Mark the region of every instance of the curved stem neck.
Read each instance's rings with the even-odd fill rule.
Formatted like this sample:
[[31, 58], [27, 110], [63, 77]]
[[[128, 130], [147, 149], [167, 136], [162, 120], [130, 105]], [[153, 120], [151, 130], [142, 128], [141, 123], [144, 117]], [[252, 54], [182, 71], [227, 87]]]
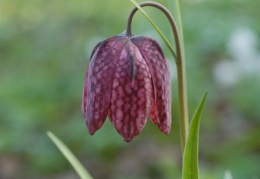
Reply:
[[[176, 23], [171, 13], [165, 7], [160, 4], [155, 2], [150, 2], [149, 1], [138, 4], [142, 7], [147, 6], [151, 6], [156, 8], [160, 10], [165, 14], [169, 21], [173, 32], [176, 48], [176, 57], [177, 55], [176, 62], [177, 67], [178, 83], [179, 100], [180, 110], [180, 117], [181, 135], [182, 151], [184, 151], [185, 146], [188, 134], [189, 124], [188, 115], [187, 94], [186, 80], [185, 63], [183, 57], [180, 39]], [[131, 12], [129, 15], [127, 23], [126, 32], [126, 36], [130, 37], [134, 35], [132, 33], [131, 30], [131, 25], [133, 17], [135, 13], [138, 9], [136, 6]]]
[[[162, 5], [158, 3], [154, 2], [146, 1], [148, 2], [139, 3], [140, 7], [151, 6], [156, 8], [160, 10], [165, 14], [169, 21], [172, 29], [175, 41], [176, 49], [176, 53], [177, 57], [176, 61], [177, 65], [181, 60], [182, 62], [182, 53], [180, 39], [177, 26], [175, 21], [172, 15], [167, 8], [166, 8]], [[138, 9], [136, 6], [135, 8], [133, 8], [128, 17], [128, 19], [126, 29], [126, 36], [130, 37], [133, 36], [132, 31], [131, 33], [131, 28], [132, 20], [134, 15]]]

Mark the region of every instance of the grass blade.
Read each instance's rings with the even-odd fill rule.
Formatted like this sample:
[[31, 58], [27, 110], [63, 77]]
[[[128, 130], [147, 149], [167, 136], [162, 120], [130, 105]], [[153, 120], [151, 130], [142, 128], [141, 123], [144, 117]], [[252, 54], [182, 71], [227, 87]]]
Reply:
[[79, 161], [69, 149], [62, 141], [51, 132], [47, 132], [47, 134], [54, 143], [62, 153], [67, 159], [73, 167], [80, 177], [82, 179], [94, 179], [91, 176], [82, 165]]
[[182, 179], [198, 179], [199, 177], [198, 158], [199, 137], [199, 132], [200, 120], [203, 107], [207, 96], [207, 91], [204, 95], [197, 108], [192, 119], [186, 144], [183, 157], [183, 164]]
[[162, 39], [170, 50], [170, 51], [176, 60], [176, 55], [173, 48], [170, 43], [162, 32], [159, 28], [151, 19], [148, 15], [138, 3], [134, 0], [130, 0], [141, 12], [147, 19], [153, 27], [157, 32]]

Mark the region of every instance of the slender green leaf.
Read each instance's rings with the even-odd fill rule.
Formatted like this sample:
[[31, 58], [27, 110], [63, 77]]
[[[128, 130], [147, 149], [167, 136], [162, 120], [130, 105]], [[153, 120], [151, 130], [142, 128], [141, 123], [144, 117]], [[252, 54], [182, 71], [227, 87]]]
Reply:
[[233, 179], [230, 171], [228, 169], [225, 173], [224, 179]]
[[136, 7], [137, 8], [138, 8], [147, 19], [157, 32], [165, 43], [170, 50], [175, 59], [176, 59], [176, 55], [173, 48], [170, 43], [162, 32], [159, 28], [151, 19], [145, 11], [140, 6], [135, 0], [130, 0]]
[[183, 27], [182, 23], [181, 10], [179, 0], [168, 0], [168, 2], [169, 6], [172, 11], [172, 12], [174, 15], [175, 18], [176, 16], [176, 20], [178, 27], [180, 37], [182, 46], [184, 50], [184, 42]]
[[186, 144], [183, 157], [183, 164], [182, 179], [198, 179], [199, 177], [198, 158], [198, 150], [199, 144], [198, 146], [199, 140], [199, 133], [200, 119], [203, 107], [207, 96], [207, 92], [206, 92], [203, 97], [199, 104], [199, 105], [196, 110], [192, 119]]
[[80, 177], [82, 179], [94, 179], [91, 176], [82, 165], [79, 161], [69, 149], [62, 141], [51, 132], [47, 132], [47, 134], [62, 153], [67, 159], [73, 167]]
[[185, 52], [185, 46], [184, 37], [183, 26], [181, 13], [181, 9], [179, 0], [168, 0], [169, 7], [172, 11], [170, 12], [173, 14], [176, 21], [179, 32], [180, 42], [181, 43], [182, 57], [183, 66], [185, 66], [186, 57]]

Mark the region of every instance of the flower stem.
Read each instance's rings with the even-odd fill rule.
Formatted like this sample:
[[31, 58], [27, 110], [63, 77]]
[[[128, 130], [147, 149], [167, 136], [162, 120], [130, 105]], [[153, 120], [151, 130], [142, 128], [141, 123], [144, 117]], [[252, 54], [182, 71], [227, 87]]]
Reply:
[[[163, 12], [165, 14], [169, 21], [173, 32], [176, 48], [176, 61], [178, 80], [178, 87], [179, 99], [180, 113], [181, 139], [182, 151], [184, 151], [185, 146], [188, 134], [189, 125], [188, 114], [187, 93], [186, 80], [185, 63], [182, 46], [181, 44], [180, 37], [175, 20], [174, 19], [170, 12], [165, 7], [158, 3], [154, 2], [147, 1], [139, 4], [140, 7], [149, 6], [151, 6], [157, 8]], [[135, 13], [138, 9], [136, 6], [131, 12], [128, 18], [126, 33], [127, 36], [132, 36], [131, 29], [131, 25], [132, 19]], [[173, 52], [173, 56], [175, 57], [175, 55]]]
[[[180, 113], [184, 115], [181, 118], [181, 133], [184, 133], [180, 136], [184, 137], [184, 139], [182, 139], [182, 151], [184, 151], [185, 146], [189, 130], [188, 108], [188, 104], [187, 89], [186, 75], [185, 61], [185, 50], [184, 39], [182, 22], [180, 5], [179, 2], [179, 0], [174, 0], [176, 13], [177, 21], [179, 29], [180, 39], [182, 54], [182, 61], [180, 65], [177, 69], [179, 71], [178, 78], [182, 78], [184, 78], [181, 80], [179, 79], [179, 96], [180, 103], [184, 103], [185, 104], [179, 106], [183, 106], [183, 109], [179, 109], [184, 111]], [[184, 82], [182, 83], [184, 84], [180, 84], [180, 81]], [[183, 93], [184, 94], [180, 94], [182, 91]], [[185, 138], [185, 143], [183, 143], [184, 141]]]

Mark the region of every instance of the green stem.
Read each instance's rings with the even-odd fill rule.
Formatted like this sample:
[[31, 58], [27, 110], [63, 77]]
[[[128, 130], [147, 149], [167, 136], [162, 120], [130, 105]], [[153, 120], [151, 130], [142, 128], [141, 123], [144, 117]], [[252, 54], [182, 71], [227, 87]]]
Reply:
[[[180, 117], [181, 135], [181, 139], [182, 151], [184, 151], [185, 146], [188, 134], [189, 124], [188, 115], [187, 94], [186, 80], [185, 63], [183, 56], [183, 52], [176, 23], [173, 17], [169, 11], [163, 6], [161, 4], [154, 2], [150, 2], [148, 1], [146, 2], [141, 3], [138, 5], [142, 7], [147, 6], [151, 6], [157, 8], [163, 12], [165, 14], [169, 21], [173, 32], [176, 48], [176, 61], [178, 80], [179, 106], [180, 104]], [[131, 25], [132, 19], [135, 13], [135, 12], [139, 9], [135, 7], [131, 12], [128, 18], [126, 33], [127, 36], [132, 36], [131, 29]]]
[[[184, 133], [180, 136], [184, 136], [185, 134], [185, 142], [187, 139], [189, 128], [188, 110], [187, 97], [187, 86], [186, 79], [185, 58], [185, 47], [184, 42], [183, 27], [182, 22], [181, 11], [180, 7], [179, 0], [173, 0], [173, 1], [175, 4], [175, 14], [176, 16], [179, 29], [178, 29], [179, 31], [182, 50], [182, 62], [183, 63], [179, 64], [179, 68], [177, 68], [178, 72], [183, 79], [178, 81], [184, 81], [184, 84], [180, 84], [180, 82], [179, 83], [179, 96], [180, 96], [184, 99], [180, 99], [180, 103], [184, 102], [183, 106], [187, 106], [184, 108], [179, 110], [185, 110], [179, 114], [183, 115], [182, 114], [185, 116], [181, 116], [182, 120], [181, 121], [181, 133]], [[185, 145], [182, 141], [182, 151], [184, 151]], [[183, 93], [184, 94], [180, 94], [182, 91]], [[182, 86], [183, 89], [180, 89], [181, 87]], [[184, 141], [184, 139], [181, 140]]]
[[177, 67], [178, 83], [179, 102], [180, 108], [180, 121], [181, 131], [180, 129], [181, 134], [181, 138], [182, 152], [184, 152], [186, 141], [188, 136], [189, 126], [188, 109], [187, 94], [186, 75], [184, 58], [183, 58], [181, 63], [177, 63]]

